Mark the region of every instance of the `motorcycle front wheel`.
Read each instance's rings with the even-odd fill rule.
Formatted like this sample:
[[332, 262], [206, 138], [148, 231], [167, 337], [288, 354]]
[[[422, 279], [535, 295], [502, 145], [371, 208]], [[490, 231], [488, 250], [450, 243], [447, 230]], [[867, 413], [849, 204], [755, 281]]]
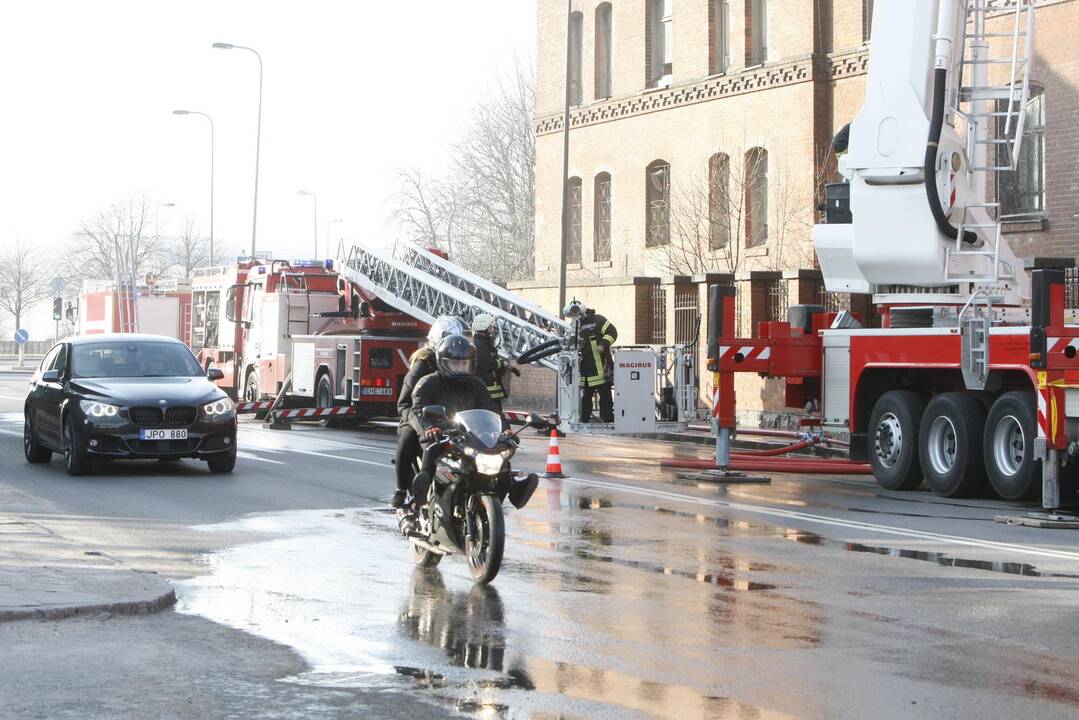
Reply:
[[499, 571], [503, 556], [505, 537], [504, 518], [501, 503], [497, 498], [491, 495], [481, 495], [476, 497], [471, 511], [476, 530], [474, 539], [466, 539], [466, 553], [473, 580], [478, 584], [487, 584], [494, 580]]

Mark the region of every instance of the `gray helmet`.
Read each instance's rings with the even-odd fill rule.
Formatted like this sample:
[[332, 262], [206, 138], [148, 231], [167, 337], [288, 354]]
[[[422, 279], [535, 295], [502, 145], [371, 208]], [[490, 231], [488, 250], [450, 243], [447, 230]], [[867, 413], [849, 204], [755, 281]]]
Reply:
[[439, 316], [431, 325], [427, 337], [427, 345], [432, 348], [437, 348], [442, 339], [450, 335], [464, 335], [468, 329], [466, 324], [460, 319], [454, 316]]
[[476, 351], [474, 346], [468, 338], [461, 334], [453, 334], [445, 337], [439, 342], [436, 348], [436, 355], [438, 372], [443, 378], [452, 379], [473, 375], [475, 369]]

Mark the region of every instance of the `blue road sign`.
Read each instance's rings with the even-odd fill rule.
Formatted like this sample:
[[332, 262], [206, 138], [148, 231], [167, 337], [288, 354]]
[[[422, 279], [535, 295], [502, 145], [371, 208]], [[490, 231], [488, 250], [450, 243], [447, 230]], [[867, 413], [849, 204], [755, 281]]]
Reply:
[[21, 328], [15, 331], [14, 338], [16, 344], [21, 345], [25, 343], [29, 340], [29, 334], [27, 330]]

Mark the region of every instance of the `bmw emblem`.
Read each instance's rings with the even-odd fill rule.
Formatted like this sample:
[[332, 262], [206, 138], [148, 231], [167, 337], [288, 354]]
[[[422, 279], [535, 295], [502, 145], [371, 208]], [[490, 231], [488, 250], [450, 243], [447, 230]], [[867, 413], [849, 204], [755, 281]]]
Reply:
[[159, 405], [160, 405], [164, 406], [167, 405], [167, 400], [163, 399], [159, 400]]

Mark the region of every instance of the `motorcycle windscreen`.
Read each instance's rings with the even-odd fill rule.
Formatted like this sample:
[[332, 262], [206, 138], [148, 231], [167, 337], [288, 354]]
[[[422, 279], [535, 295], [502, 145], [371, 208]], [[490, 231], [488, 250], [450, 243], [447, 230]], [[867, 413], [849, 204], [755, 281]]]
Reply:
[[474, 409], [457, 413], [453, 418], [462, 429], [469, 433], [488, 450], [495, 447], [502, 433], [502, 421], [499, 415], [489, 410]]

